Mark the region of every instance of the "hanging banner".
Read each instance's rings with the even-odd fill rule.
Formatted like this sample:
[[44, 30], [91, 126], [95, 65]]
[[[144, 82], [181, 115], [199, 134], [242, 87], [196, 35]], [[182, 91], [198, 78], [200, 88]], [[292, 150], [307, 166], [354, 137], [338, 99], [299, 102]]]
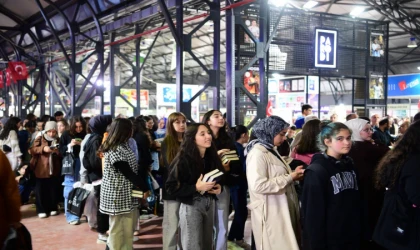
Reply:
[[10, 86], [13, 80], [12, 78], [12, 74], [10, 69], [9, 68], [5, 70], [6, 85], [9, 86]]
[[28, 72], [27, 67], [24, 62], [19, 61], [17, 62], [9, 62], [8, 65], [11, 72], [13, 76], [12, 78], [15, 80], [24, 80], [28, 78]]
[[337, 58], [336, 59], [337, 47], [337, 31], [335, 30], [315, 29], [315, 67], [320, 68], [336, 68], [336, 64]]
[[383, 80], [384, 78], [383, 73], [380, 73], [370, 72], [369, 87], [369, 98], [372, 99], [384, 99], [384, 84]]
[[370, 56], [373, 57], [384, 57], [384, 49], [386, 48], [385, 43], [383, 38], [384, 34], [384, 32], [382, 31], [372, 31], [370, 35], [370, 48], [371, 48], [370, 52]]
[[388, 98], [409, 97], [419, 97], [420, 95], [420, 74], [412, 74], [410, 75], [403, 75], [389, 76], [388, 79]]
[[4, 88], [4, 82], [3, 71], [0, 71], [0, 88]]

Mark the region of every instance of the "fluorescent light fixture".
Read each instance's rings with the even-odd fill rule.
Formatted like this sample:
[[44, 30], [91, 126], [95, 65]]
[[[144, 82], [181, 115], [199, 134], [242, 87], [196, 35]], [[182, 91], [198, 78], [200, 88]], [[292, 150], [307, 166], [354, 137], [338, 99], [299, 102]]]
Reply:
[[318, 3], [317, 1], [309, 0], [308, 2], [303, 5], [303, 9], [307, 10], [311, 9], [317, 5]]
[[286, 0], [269, 0], [268, 3], [268, 4], [276, 7], [280, 7], [284, 6], [289, 2]]
[[354, 18], [359, 16], [359, 15], [365, 11], [365, 8], [363, 7], [357, 6], [359, 7], [355, 7], [350, 13], [350, 16]]
[[418, 70], [420, 70], [420, 67], [417, 67]]
[[409, 42], [407, 46], [409, 48], [416, 48], [417, 46], [416, 40], [415, 37], [411, 37]]

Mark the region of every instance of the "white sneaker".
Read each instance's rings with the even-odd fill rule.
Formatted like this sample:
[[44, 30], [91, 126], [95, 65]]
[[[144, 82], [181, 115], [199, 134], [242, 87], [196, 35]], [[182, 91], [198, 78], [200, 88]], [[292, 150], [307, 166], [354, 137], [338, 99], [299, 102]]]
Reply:
[[139, 240], [139, 237], [137, 236], [133, 236], [133, 242], [135, 242]]
[[47, 216], [47, 214], [45, 213], [39, 213], [38, 216], [40, 218], [46, 218]]
[[106, 244], [107, 242], [108, 236], [105, 234], [98, 234], [97, 244]]
[[50, 216], [54, 216], [58, 215], [58, 212], [56, 211], [51, 211], [50, 214]]
[[77, 220], [69, 222], [70, 225], [79, 225], [80, 223], [80, 221]]

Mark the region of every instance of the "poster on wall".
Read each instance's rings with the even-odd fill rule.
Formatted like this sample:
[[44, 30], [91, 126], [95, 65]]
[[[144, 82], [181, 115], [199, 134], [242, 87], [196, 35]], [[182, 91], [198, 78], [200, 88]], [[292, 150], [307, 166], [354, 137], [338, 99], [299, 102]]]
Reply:
[[[174, 112], [176, 107], [176, 84], [156, 84], [156, 90], [157, 112], [159, 117], [168, 117], [170, 113]], [[183, 102], [187, 102], [199, 91], [200, 87], [196, 85], [191, 85], [183, 84]], [[200, 98], [195, 98], [191, 105], [192, 109], [191, 112], [191, 118], [198, 122], [199, 118], [199, 108]]]
[[380, 73], [370, 72], [369, 85], [369, 98], [372, 99], [384, 99], [384, 77], [382, 73]]
[[268, 92], [269, 94], [273, 93], [274, 94], [278, 93], [279, 89], [279, 80], [275, 79], [269, 79], [268, 82]]
[[337, 58], [336, 59], [337, 49], [337, 39], [338, 35], [336, 30], [329, 30], [316, 28], [315, 31], [315, 67], [320, 68], [336, 68], [336, 64]]
[[260, 78], [259, 73], [256, 69], [250, 68], [252, 70], [249, 70], [245, 73], [244, 78], [244, 87], [252, 94], [258, 94], [259, 92], [259, 86]]
[[307, 103], [311, 105], [312, 107], [316, 107], [315, 109], [319, 108], [318, 107], [319, 101], [319, 77], [317, 76], [308, 76], [308, 99]]
[[381, 31], [372, 31], [370, 35], [370, 56], [373, 57], [384, 57], [385, 44], [384, 39], [384, 33]]

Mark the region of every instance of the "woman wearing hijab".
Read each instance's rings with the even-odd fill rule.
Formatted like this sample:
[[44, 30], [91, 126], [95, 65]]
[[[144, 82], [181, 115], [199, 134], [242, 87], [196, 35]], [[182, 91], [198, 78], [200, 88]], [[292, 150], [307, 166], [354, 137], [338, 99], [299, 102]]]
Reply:
[[247, 167], [246, 172], [250, 198], [250, 203], [248, 207], [251, 211], [251, 218], [253, 233], [256, 245], [256, 249], [299, 250], [300, 235], [299, 214], [299, 202], [294, 186], [294, 182], [303, 178], [303, 166], [300, 166], [293, 172], [288, 164], [281, 158], [276, 149], [284, 140], [289, 124], [281, 118], [277, 116], [271, 116], [257, 122], [253, 128], [253, 133], [257, 139], [252, 140], [246, 148], [245, 155], [247, 156], [246, 163]]
[[353, 131], [352, 135], [353, 145], [348, 155], [354, 160], [354, 166], [357, 170], [359, 179], [358, 186], [361, 194], [363, 211], [362, 210], [363, 222], [362, 228], [366, 231], [363, 232], [362, 249], [376, 249], [373, 242], [371, 241], [372, 235], [374, 229], [380, 214], [384, 196], [383, 192], [376, 190], [374, 186], [374, 171], [381, 158], [388, 152], [389, 148], [383, 145], [378, 145], [372, 144], [372, 137], [373, 131], [371, 126], [367, 120], [357, 118], [347, 121], [345, 124]]

